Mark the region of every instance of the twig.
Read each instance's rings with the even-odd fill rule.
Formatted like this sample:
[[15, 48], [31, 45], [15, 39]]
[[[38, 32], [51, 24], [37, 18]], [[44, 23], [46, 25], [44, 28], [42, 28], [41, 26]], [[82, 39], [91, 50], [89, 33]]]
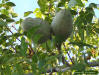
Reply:
[[[13, 32], [7, 27], [6, 27], [12, 34], [13, 36]], [[16, 39], [21, 42], [21, 39], [20, 41], [17, 37]]]
[[12, 26], [17, 32], [17, 30], [14, 25], [13, 23]]
[[13, 33], [7, 26], [6, 28], [13, 34]]

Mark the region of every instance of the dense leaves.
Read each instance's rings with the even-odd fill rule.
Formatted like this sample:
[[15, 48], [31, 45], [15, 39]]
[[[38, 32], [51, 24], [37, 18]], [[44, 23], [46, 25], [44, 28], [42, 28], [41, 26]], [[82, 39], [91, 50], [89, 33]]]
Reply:
[[[80, 73], [86, 74], [92, 72], [95, 74], [97, 74], [98, 68], [96, 68], [96, 66], [99, 66], [99, 58], [97, 58], [99, 55], [99, 22], [98, 18], [95, 17], [95, 14], [94, 9], [97, 9], [97, 5], [94, 3], [90, 3], [86, 8], [86, 4], [87, 0], [38, 0], [38, 4], [40, 8], [36, 8], [34, 11], [30, 11], [24, 12], [24, 17], [28, 17], [31, 14], [36, 14], [35, 17], [40, 18], [42, 18], [46, 20], [51, 24], [52, 20], [55, 15], [55, 13], [61, 9], [62, 8], [69, 8], [72, 15], [73, 21], [74, 27], [73, 25], [73, 30], [72, 34], [61, 46], [61, 54], [58, 53], [58, 50], [55, 45], [55, 40], [57, 40], [55, 36], [51, 35], [51, 40], [50, 38], [47, 42], [37, 45], [39, 44], [35, 44], [42, 35], [40, 34], [36, 35], [35, 31], [36, 31], [38, 27], [35, 27], [28, 32], [29, 33], [23, 32], [20, 25], [23, 20], [21, 19], [20, 19], [16, 21], [16, 18], [19, 16], [11, 9], [15, 9], [12, 7], [16, 6], [15, 3], [11, 2], [9, 1], [11, 0], [0, 0], [0, 75], [22, 75], [26, 74], [41, 75], [41, 74], [50, 73], [50, 75], [55, 75], [56, 72], [56, 75], [67, 75], [72, 74], [77, 75], [78, 73], [82, 74]], [[31, 34], [34, 35], [34, 42], [33, 42], [30, 40]], [[95, 63], [95, 69], [93, 66], [92, 68], [91, 65], [94, 66]], [[95, 62], [94, 64], [92, 63], [94, 60]], [[61, 56], [64, 55], [64, 58]], [[91, 63], [89, 66], [89, 62]], [[64, 61], [65, 63], [65, 64], [63, 63]], [[68, 70], [68, 74], [67, 72]]]

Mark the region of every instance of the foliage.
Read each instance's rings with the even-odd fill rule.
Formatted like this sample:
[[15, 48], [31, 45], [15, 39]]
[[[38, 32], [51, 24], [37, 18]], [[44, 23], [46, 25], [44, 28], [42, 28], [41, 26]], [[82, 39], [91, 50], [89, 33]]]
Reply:
[[[57, 75], [60, 74], [67, 75], [67, 71], [68, 73], [68, 75], [72, 73], [73, 73], [76, 75], [76, 72], [80, 71], [81, 72], [86, 72], [86, 71], [98, 73], [96, 72], [98, 71], [96, 67], [94, 68], [90, 66], [89, 67], [88, 61], [92, 62], [94, 58], [96, 60], [94, 61], [99, 61], [97, 58], [99, 54], [99, 24], [98, 20], [95, 16], [94, 9], [97, 9], [97, 5], [93, 3], [90, 3], [88, 7], [85, 6], [85, 2], [86, 4], [87, 0], [38, 0], [38, 4], [40, 8], [36, 8], [35, 11], [28, 11], [24, 13], [24, 17], [28, 16], [30, 14], [36, 14], [36, 17], [42, 18], [46, 20], [50, 23], [52, 22], [53, 15], [54, 17], [55, 15], [55, 11], [57, 11], [64, 7], [65, 8], [69, 8], [72, 14], [73, 21], [74, 27], [73, 25], [73, 30], [72, 34], [62, 45], [61, 49], [65, 58], [65, 60], [70, 64], [69, 68], [70, 66], [69, 70], [64, 71], [66, 72], [60, 71], [64, 68], [68, 67], [67, 65], [63, 64], [62, 59], [59, 57], [62, 57], [62, 55], [58, 53], [57, 49], [54, 44], [55, 40], [53, 35], [52, 38], [52, 39], [47, 41], [47, 42], [40, 45], [35, 44], [33, 45], [31, 41], [23, 34], [26, 34], [22, 32], [20, 24], [21, 24], [22, 20], [23, 19], [19, 19], [17, 22], [16, 19], [19, 16], [13, 11], [13, 7], [16, 5], [14, 3], [9, 1], [10, 0], [1, 0], [0, 5], [0, 75], [24, 75], [24, 73], [33, 73], [33, 75], [38, 75], [43, 74], [48, 72], [49, 73], [54, 75], [56, 73]], [[55, 68], [59, 68], [57, 70], [57, 72], [53, 72]], [[19, 29], [16, 29], [16, 26], [19, 26]], [[59, 66], [63, 65], [62, 66], [62, 67]]]

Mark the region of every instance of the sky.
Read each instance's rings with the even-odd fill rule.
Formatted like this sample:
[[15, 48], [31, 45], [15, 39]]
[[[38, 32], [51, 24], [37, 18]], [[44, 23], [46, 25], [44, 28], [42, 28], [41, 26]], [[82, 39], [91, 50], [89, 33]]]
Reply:
[[[38, 3], [37, 5], [37, 0], [9, 0], [15, 3], [17, 5], [14, 7], [14, 11], [17, 13], [18, 13], [19, 18], [23, 18], [24, 14], [24, 12], [29, 11], [33, 11], [37, 8], [39, 8]], [[90, 3], [94, 3], [99, 4], [99, 0], [88, 0], [88, 3], [86, 5], [87, 7]], [[95, 13], [97, 18], [99, 18], [99, 9], [95, 9]], [[33, 14], [29, 16], [34, 17], [36, 16]]]
[[[23, 18], [24, 14], [24, 12], [29, 11], [33, 11], [37, 8], [39, 8], [38, 3], [37, 5], [37, 0], [9, 0], [17, 5], [14, 7], [14, 11], [17, 13], [19, 18]], [[33, 14], [31, 16], [35, 17]]]

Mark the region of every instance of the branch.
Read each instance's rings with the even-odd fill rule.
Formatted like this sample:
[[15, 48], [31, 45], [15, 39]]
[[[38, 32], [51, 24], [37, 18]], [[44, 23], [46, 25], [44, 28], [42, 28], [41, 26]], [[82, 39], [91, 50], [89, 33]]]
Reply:
[[[13, 36], [13, 32], [7, 27], [6, 27], [12, 34]], [[16, 39], [21, 42], [21, 39], [20, 41], [17, 37]]]
[[16, 31], [18, 31], [15, 27], [13, 23], [12, 26]]

